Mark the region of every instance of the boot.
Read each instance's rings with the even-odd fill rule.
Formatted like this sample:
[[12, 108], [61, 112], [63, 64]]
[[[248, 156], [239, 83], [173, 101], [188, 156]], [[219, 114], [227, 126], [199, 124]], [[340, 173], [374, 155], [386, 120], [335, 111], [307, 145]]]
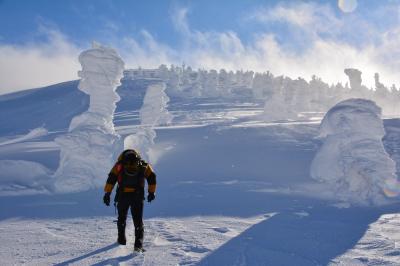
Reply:
[[144, 230], [143, 226], [142, 226], [135, 228], [135, 245], [134, 243], [135, 250], [139, 249], [143, 249], [143, 244]]
[[136, 252], [144, 253], [146, 250], [143, 248], [135, 247], [134, 250]]
[[125, 224], [118, 224], [118, 237], [117, 242], [121, 245], [126, 245], [125, 227]]

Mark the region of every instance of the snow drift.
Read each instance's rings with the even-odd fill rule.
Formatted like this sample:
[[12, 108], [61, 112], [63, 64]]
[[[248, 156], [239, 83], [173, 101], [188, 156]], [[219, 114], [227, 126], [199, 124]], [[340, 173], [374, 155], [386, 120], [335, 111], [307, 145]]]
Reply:
[[22, 160], [0, 160], [0, 175], [1, 185], [0, 189], [1, 195], [19, 195], [26, 194], [47, 193], [51, 188], [51, 183], [49, 183], [49, 176], [51, 176], [51, 171], [41, 164], [34, 162]]
[[27, 134], [22, 136], [19, 136], [9, 140], [3, 141], [0, 142], [0, 146], [5, 145], [26, 141], [40, 137], [44, 136], [48, 134], [48, 130], [42, 127], [37, 128], [33, 129]]
[[399, 185], [395, 174], [396, 170], [394, 162], [385, 151], [382, 141], [385, 132], [381, 118], [381, 109], [373, 101], [362, 99], [349, 99], [339, 103], [328, 111], [321, 123], [320, 136], [323, 140], [323, 144], [317, 153], [311, 165], [311, 174], [312, 178], [327, 184], [338, 199], [359, 205], [379, 205], [385, 203], [388, 196], [396, 196], [399, 191]]
[[60, 164], [55, 174], [56, 179], [55, 184], [56, 191], [66, 192], [84, 190], [102, 185], [105, 177], [112, 165], [115, 155], [121, 147], [119, 147], [119, 136], [115, 133], [113, 119], [116, 103], [120, 99], [115, 89], [120, 85], [120, 80], [123, 75], [124, 63], [115, 50], [94, 44], [93, 48], [83, 52], [79, 55], [79, 60], [82, 66], [82, 70], [78, 73], [81, 78], [79, 85], [79, 89], [90, 95], [90, 103], [88, 111], [72, 119], [69, 129], [69, 133], [54, 140], [59, 144], [61, 149]]

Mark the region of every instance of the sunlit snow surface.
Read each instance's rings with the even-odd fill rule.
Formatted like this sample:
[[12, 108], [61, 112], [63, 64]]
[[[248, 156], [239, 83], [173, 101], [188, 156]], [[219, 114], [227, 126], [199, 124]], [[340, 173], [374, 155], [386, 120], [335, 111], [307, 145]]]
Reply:
[[[27, 128], [24, 123], [18, 124], [18, 133], [4, 130], [0, 138], [0, 159], [5, 166], [0, 173], [0, 242], [1, 265], [213, 265], [395, 265], [400, 259], [398, 226], [400, 209], [395, 197], [392, 204], [377, 208], [354, 207], [321, 190], [318, 183], [310, 178], [310, 166], [321, 141], [316, 139], [323, 114], [316, 112], [301, 113], [296, 120], [264, 121], [264, 104], [248, 99], [195, 99], [171, 97], [167, 109], [173, 117], [171, 125], [158, 125], [153, 128], [157, 134], [151, 152], [158, 181], [156, 201], [145, 204], [145, 255], [132, 254], [133, 230], [131, 218], [128, 218], [128, 244], [125, 248], [116, 245], [115, 208], [102, 205], [102, 188], [71, 194], [47, 194], [42, 191], [46, 173], [58, 168], [59, 150], [53, 139], [67, 132], [69, 123], [51, 123], [52, 119], [32, 117]], [[125, 81], [118, 90], [121, 100], [117, 105], [114, 121], [116, 133], [124, 137], [135, 133], [141, 124], [140, 111], [149, 81], [133, 82]], [[69, 109], [85, 111], [89, 106], [83, 95], [77, 96], [76, 83], [71, 83], [67, 93], [63, 84], [52, 90], [54, 101], [64, 99]], [[385, 133], [384, 142], [385, 148], [394, 161], [399, 161], [400, 123], [398, 119], [384, 120]], [[19, 160], [32, 162], [30, 169], [38, 169], [25, 176], [23, 171], [17, 171], [14, 179], [10, 174], [15, 167], [7, 162]], [[68, 120], [80, 113], [67, 112], [61, 107], [47, 114]], [[22, 95], [14, 101], [34, 102], [44, 96], [32, 93], [29, 99]], [[49, 121], [43, 126], [42, 120]], [[102, 178], [106, 181], [106, 172]]]
[[381, 216], [376, 222], [372, 223], [364, 235], [352, 249], [332, 261], [331, 265], [399, 265], [400, 253], [400, 233], [398, 229], [400, 226], [400, 213], [394, 214], [386, 214]]
[[[133, 256], [133, 225], [128, 222], [127, 231], [128, 242], [126, 246], [119, 246], [112, 241], [115, 237], [115, 224], [110, 217], [80, 219], [50, 220], [7, 220], [0, 222], [0, 230], [2, 237], [9, 239], [8, 245], [3, 247], [0, 251], [2, 261], [10, 262], [14, 261], [16, 264], [51, 265], [59, 263], [63, 265], [161, 265], [194, 264], [203, 258], [209, 253], [255, 224], [271, 217], [273, 213], [260, 216], [243, 218], [233, 217], [204, 216], [183, 218], [154, 218], [146, 220], [146, 239], [144, 245], [149, 248], [145, 255]], [[24, 226], [28, 223], [29, 227]]]

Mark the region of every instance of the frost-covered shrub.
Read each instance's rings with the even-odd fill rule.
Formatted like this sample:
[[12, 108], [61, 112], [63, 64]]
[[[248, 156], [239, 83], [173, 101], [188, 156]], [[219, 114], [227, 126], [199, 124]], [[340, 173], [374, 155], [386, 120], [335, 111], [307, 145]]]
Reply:
[[167, 107], [169, 102], [169, 98], [165, 92], [166, 87], [165, 83], [157, 83], [149, 86], [147, 89], [140, 112], [140, 118], [142, 124], [151, 126], [158, 125], [166, 125], [171, 123], [172, 119], [172, 115], [168, 112]]
[[59, 166], [55, 174], [55, 190], [59, 192], [66, 192], [84, 190], [96, 187], [103, 185], [106, 176], [113, 163], [114, 155], [120, 148], [118, 145], [119, 137], [115, 132], [113, 123], [113, 119], [116, 103], [119, 99], [116, 89], [120, 84], [120, 80], [123, 75], [124, 63], [115, 50], [97, 45], [92, 48], [83, 52], [78, 56], [83, 69], [79, 73], [81, 80], [79, 84], [79, 89], [90, 95], [90, 105], [88, 111], [73, 118], [70, 125], [68, 133], [55, 139], [61, 150]]
[[140, 152], [143, 158], [152, 162], [151, 153], [151, 149], [154, 144], [154, 140], [156, 137], [156, 133], [154, 129], [155, 126], [163, 125], [167, 125], [171, 123], [173, 116], [167, 109], [169, 100], [169, 98], [165, 92], [166, 84], [162, 82], [150, 85], [147, 89], [140, 112], [141, 126], [132, 134], [126, 137], [124, 141], [124, 149], [134, 149]]
[[373, 102], [369, 100], [359, 99], [351, 99], [340, 102], [328, 111], [321, 123], [320, 136], [323, 140], [323, 144], [317, 153], [311, 165], [311, 174], [312, 178], [329, 185], [329, 189], [335, 193], [337, 199], [342, 200], [361, 205], [377, 205], [385, 203], [387, 196], [395, 195], [389, 192], [398, 190], [398, 182], [395, 174], [396, 170], [394, 162], [385, 151], [382, 140], [385, 133], [381, 118], [381, 109]]
[[[312, 76], [308, 82], [303, 78], [294, 79], [283, 76], [275, 76], [268, 71], [262, 73], [258, 72], [238, 70], [235, 72], [222, 69], [218, 71], [213, 69], [209, 70], [200, 69], [196, 71], [186, 66], [178, 67], [173, 65], [169, 68], [162, 64], [158, 69], [134, 69], [126, 70], [124, 74], [126, 79], [143, 79], [158, 80], [166, 84], [166, 92], [171, 96], [192, 98], [196, 97], [205, 98], [243, 98], [249, 100], [251, 96], [255, 102], [265, 102], [266, 111], [264, 116], [266, 120], [276, 119], [271, 115], [271, 106], [274, 111], [279, 105], [283, 110], [281, 116], [277, 119], [290, 119], [297, 118], [298, 113], [305, 112], [325, 112], [334, 105], [343, 100], [353, 98], [361, 98], [373, 100], [383, 108], [383, 113], [388, 116], [399, 115], [400, 111], [398, 104], [400, 100], [400, 91], [393, 85], [390, 89], [384, 86], [379, 80], [379, 75], [375, 74], [375, 90], [362, 85], [362, 71], [355, 69], [345, 69], [344, 73], [348, 76], [350, 85], [334, 84], [328, 84], [316, 76]], [[284, 113], [289, 115], [285, 118]]]

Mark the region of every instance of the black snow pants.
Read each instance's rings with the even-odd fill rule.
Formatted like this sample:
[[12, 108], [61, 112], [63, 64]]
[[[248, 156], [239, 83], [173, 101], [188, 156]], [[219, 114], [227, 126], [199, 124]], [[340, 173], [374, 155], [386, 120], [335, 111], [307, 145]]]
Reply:
[[131, 209], [131, 212], [135, 229], [135, 247], [141, 248], [143, 244], [144, 230], [143, 221], [143, 217], [144, 193], [140, 191], [134, 192], [122, 192], [120, 193], [117, 205], [118, 213], [118, 223], [117, 221], [119, 235], [123, 233], [125, 237], [125, 231], [127, 216], [129, 208]]

